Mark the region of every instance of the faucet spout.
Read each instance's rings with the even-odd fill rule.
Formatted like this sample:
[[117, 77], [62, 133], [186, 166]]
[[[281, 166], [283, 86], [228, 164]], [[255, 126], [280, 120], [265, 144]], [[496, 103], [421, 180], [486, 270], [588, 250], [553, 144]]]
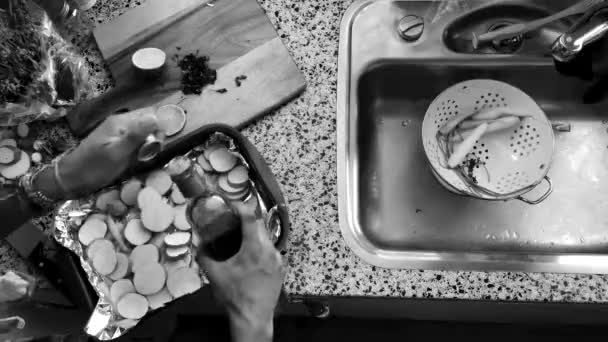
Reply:
[[580, 19], [565, 33], [558, 37], [552, 46], [552, 56], [556, 61], [565, 63], [571, 61], [587, 46], [605, 36], [608, 31], [608, 5], [602, 4], [603, 5], [599, 10], [591, 11]]

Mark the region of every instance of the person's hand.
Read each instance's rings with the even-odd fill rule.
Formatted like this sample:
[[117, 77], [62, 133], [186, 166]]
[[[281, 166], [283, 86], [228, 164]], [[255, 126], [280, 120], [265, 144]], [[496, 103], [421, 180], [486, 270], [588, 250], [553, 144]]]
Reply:
[[203, 255], [197, 260], [206, 271], [216, 295], [221, 302], [226, 306], [230, 319], [234, 341], [271, 341], [272, 335], [274, 310], [280, 294], [285, 272], [280, 255], [271, 242], [263, 222], [255, 216], [255, 208], [242, 204], [236, 206], [241, 216], [242, 222], [243, 238], [240, 251], [230, 259], [224, 262], [217, 262]]
[[80, 143], [76, 149], [62, 158], [58, 165], [58, 175], [67, 194], [86, 195], [98, 190], [114, 182], [120, 175], [124, 173], [133, 161], [139, 148], [144, 142], [147, 136], [158, 129], [155, 115], [151, 108], [146, 108], [125, 114], [115, 115], [108, 118]]

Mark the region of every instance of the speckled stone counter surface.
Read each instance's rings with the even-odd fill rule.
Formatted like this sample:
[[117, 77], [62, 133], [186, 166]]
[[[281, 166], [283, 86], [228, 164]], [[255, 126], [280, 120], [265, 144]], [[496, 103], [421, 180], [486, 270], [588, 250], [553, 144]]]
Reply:
[[[261, 4], [307, 79], [308, 88], [302, 96], [245, 129], [244, 133], [261, 151], [280, 182], [288, 200], [292, 224], [292, 235], [288, 245], [289, 270], [285, 284], [287, 292], [291, 295], [348, 296], [371, 296], [417, 298], [437, 298], [569, 302], [608, 302], [608, 276], [509, 273], [451, 272], [420, 270], [390, 270], [373, 267], [359, 260], [343, 242], [338, 224], [336, 158], [336, 82], [339, 30], [342, 14], [353, 1], [347, 0], [324, 0], [312, 1], [290, 0], [259, 0]], [[92, 64], [97, 91], [101, 92], [112, 85], [109, 76], [88, 30], [82, 28], [73, 40]], [[81, 18], [83, 27], [108, 21], [131, 7], [136, 7], [141, 1], [99, 0], [97, 5]], [[0, 249], [0, 264], [7, 253], [5, 249]]]

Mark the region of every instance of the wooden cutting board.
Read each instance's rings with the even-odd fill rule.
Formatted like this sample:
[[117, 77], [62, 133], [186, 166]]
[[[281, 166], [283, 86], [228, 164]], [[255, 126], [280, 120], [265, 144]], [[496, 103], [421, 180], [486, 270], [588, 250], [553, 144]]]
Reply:
[[[106, 117], [118, 111], [131, 110], [145, 106], [172, 103], [181, 105], [189, 115], [185, 130], [171, 140], [178, 141], [181, 137], [196, 133], [198, 128], [211, 123], [223, 123], [241, 127], [294, 97], [305, 89], [305, 80], [266, 16], [255, 0], [217, 0], [211, 3], [207, 0], [148, 0], [142, 5], [95, 29], [94, 36], [116, 82], [116, 86], [104, 95], [78, 105], [68, 115], [68, 121], [73, 131], [78, 135], [86, 134]], [[177, 60], [189, 52], [197, 52], [210, 57], [210, 66], [218, 70], [218, 78], [215, 84], [206, 87], [201, 95], [183, 95], [180, 89], [181, 70], [177, 67]], [[137, 77], [131, 64], [131, 55], [141, 47], [158, 47], [168, 54], [167, 68], [160, 80], [146, 81]], [[234, 78], [242, 75], [248, 77], [238, 87]], [[223, 88], [228, 91], [222, 94], [215, 91]]]

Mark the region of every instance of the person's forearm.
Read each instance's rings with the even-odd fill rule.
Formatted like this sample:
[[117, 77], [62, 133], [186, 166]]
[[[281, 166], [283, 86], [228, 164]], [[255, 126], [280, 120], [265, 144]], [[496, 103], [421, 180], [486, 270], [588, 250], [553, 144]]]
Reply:
[[240, 315], [230, 315], [230, 323], [232, 338], [233, 342], [268, 342], [272, 341], [273, 333], [273, 323], [272, 319], [266, 320], [259, 320], [256, 318], [248, 319]]

